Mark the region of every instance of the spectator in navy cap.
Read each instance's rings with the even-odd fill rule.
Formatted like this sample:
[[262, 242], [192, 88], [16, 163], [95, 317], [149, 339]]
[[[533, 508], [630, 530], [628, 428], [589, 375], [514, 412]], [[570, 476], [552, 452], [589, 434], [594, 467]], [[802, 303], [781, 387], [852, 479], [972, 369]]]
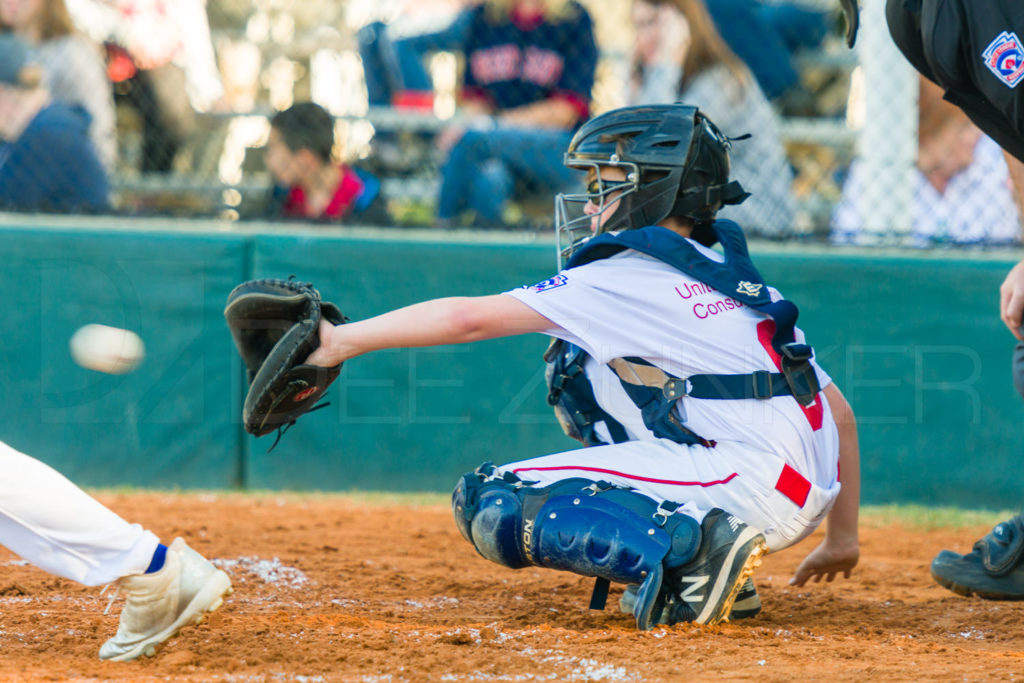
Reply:
[[0, 34], [0, 210], [52, 212], [95, 212], [108, 208], [109, 186], [105, 170], [89, 137], [89, 117], [85, 110], [53, 102], [47, 90], [41, 86], [42, 70], [28, 59], [30, 47], [21, 39], [10, 33]]

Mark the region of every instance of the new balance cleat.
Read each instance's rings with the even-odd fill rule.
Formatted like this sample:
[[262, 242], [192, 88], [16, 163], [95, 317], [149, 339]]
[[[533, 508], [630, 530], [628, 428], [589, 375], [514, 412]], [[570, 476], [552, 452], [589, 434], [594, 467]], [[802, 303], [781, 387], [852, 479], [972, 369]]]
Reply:
[[126, 592], [126, 602], [121, 614], [117, 634], [101, 646], [99, 657], [105, 660], [128, 661], [143, 655], [152, 656], [163, 643], [177, 635], [183, 627], [201, 623], [206, 614], [219, 608], [224, 599], [232, 590], [228, 576], [178, 538], [168, 548], [164, 566], [155, 573], [129, 576], [118, 580], [119, 589]]
[[[762, 604], [752, 579], [747, 579], [739, 591], [729, 614], [729, 620], [751, 618], [757, 616], [761, 612]], [[693, 621], [693, 618], [671, 621], [674, 613], [680, 612], [680, 608], [675, 607], [676, 601], [673, 596], [668, 595], [660, 612], [654, 620], [659, 624], [669, 625], [678, 621]], [[625, 589], [623, 594], [620, 598], [619, 605], [620, 611], [626, 614], [633, 614], [637, 591], [637, 586], [629, 585]]]
[[[666, 572], [663, 588], [667, 623], [672, 624], [687, 621], [712, 625], [727, 620], [737, 599], [768, 549], [764, 536], [760, 532], [719, 508], [708, 513], [702, 525], [702, 540], [696, 556], [686, 565]], [[749, 614], [755, 604], [747, 595], [742, 606], [744, 613]]]
[[729, 619], [744, 619], [756, 617], [760, 612], [762, 608], [762, 604], [752, 579], [748, 578], [739, 591], [729, 614]]

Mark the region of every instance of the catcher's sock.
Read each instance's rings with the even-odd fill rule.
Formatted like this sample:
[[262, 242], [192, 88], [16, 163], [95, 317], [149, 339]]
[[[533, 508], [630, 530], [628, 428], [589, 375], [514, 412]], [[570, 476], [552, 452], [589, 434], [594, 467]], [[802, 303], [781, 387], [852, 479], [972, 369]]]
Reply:
[[144, 654], [148, 656], [155, 654], [157, 647], [174, 636], [186, 625], [201, 623], [205, 613], [215, 611], [222, 603], [223, 597], [232, 591], [228, 576], [178, 538], [167, 549], [164, 567], [155, 573], [129, 576], [118, 580], [119, 585], [128, 595], [121, 615], [117, 633], [100, 648], [100, 659], [120, 661], [132, 660]]
[[147, 568], [144, 573], [149, 574], [154, 573], [163, 568], [166, 558], [167, 546], [162, 544], [158, 544], [157, 548], [153, 555], [150, 565]]

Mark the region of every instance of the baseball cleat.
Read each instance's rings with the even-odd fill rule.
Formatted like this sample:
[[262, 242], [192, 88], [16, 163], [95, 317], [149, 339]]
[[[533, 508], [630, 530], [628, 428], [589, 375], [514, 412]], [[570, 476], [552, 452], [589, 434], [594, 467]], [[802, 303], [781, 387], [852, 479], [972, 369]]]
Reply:
[[126, 592], [126, 602], [121, 614], [117, 634], [101, 646], [99, 657], [105, 660], [128, 661], [143, 655], [152, 657], [161, 645], [177, 635], [183, 627], [200, 624], [207, 613], [212, 612], [221, 606], [224, 597], [232, 592], [230, 580], [226, 574], [188, 546], [180, 537], [168, 547], [164, 567], [155, 573], [129, 576], [118, 580], [119, 588]]
[[966, 596], [977, 595], [981, 598], [995, 600], [1024, 600], [1024, 566], [1021, 561], [1024, 556], [1024, 514], [997, 525], [990, 533], [975, 543], [971, 553], [962, 555], [946, 550], [941, 551], [932, 562], [931, 573], [934, 580], [940, 585], [960, 595]]
[[[729, 615], [729, 620], [751, 618], [756, 616], [760, 613], [762, 606], [760, 597], [752, 580], [748, 578], [739, 590]], [[628, 585], [619, 601], [620, 611], [627, 614], [633, 614], [633, 608], [636, 600], [637, 586]], [[675, 622], [670, 621], [673, 613], [673, 605], [675, 601], [669, 596], [663, 608], [655, 619], [655, 623], [668, 625]], [[692, 622], [692, 618], [685, 620]]]
[[[714, 509], [707, 514], [702, 525], [702, 542], [694, 559], [684, 566], [667, 571], [663, 589], [663, 610], [667, 610], [666, 623], [692, 622], [711, 625], [727, 620], [737, 599], [768, 549], [764, 536], [760, 532], [720, 509]], [[746, 613], [754, 603], [745, 598], [743, 608]]]
[[752, 579], [748, 578], [741, 587], [736, 597], [729, 614], [729, 619], [743, 619], [756, 617], [760, 613], [762, 606], [761, 599], [757, 592]]

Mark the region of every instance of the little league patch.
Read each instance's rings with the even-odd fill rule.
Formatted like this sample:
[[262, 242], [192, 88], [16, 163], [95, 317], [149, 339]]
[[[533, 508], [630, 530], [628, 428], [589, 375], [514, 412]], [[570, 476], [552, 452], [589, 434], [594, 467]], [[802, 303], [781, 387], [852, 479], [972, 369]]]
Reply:
[[566, 285], [568, 280], [567, 276], [560, 274], [525, 288], [539, 294], [540, 293]]
[[991, 42], [982, 54], [983, 61], [992, 73], [1002, 82], [1010, 88], [1015, 88], [1024, 76], [1024, 50], [1019, 39], [1014, 32], [1004, 31]]

